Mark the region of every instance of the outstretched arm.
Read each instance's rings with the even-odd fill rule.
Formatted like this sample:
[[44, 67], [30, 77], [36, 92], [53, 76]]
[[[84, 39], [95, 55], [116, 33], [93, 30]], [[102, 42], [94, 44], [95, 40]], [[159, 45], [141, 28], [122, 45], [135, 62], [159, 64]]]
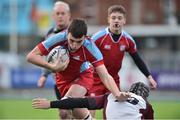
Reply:
[[136, 51], [135, 53], [131, 54], [130, 54], [133, 59], [135, 63], [142, 73], [146, 76], [150, 83], [151, 88], [153, 89], [157, 88], [157, 83], [156, 82], [151, 75], [151, 74], [148, 69], [146, 64], [145, 63]]
[[87, 108], [91, 110], [100, 109], [102, 109], [104, 106], [104, 104], [107, 99], [108, 94], [104, 94], [106, 95], [102, 95], [93, 97], [77, 98], [65, 98], [60, 100], [54, 101], [50, 101], [46, 99], [40, 98], [34, 99], [32, 102], [32, 107], [36, 109], [43, 109], [56, 108], [65, 109], [82, 108]]

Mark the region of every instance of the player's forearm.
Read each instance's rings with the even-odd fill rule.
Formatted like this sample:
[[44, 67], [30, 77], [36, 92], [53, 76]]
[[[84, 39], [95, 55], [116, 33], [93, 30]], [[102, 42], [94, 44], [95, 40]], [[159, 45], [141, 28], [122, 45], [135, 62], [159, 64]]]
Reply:
[[94, 104], [90, 104], [93, 103], [94, 103], [95, 100], [92, 98], [93, 99], [87, 98], [69, 98], [65, 99], [56, 101], [51, 101], [50, 104], [50, 108], [55, 108], [66, 109], [81, 108], [87, 108], [92, 110], [96, 109], [96, 105]]
[[120, 92], [113, 78], [111, 78], [113, 77], [108, 74], [105, 75], [101, 76], [100, 75], [100, 79], [101, 79], [103, 83], [110, 92], [115, 96], [119, 96], [120, 94]]
[[121, 92], [120, 91], [117, 86], [114, 80], [110, 74], [108, 72], [105, 66], [103, 65], [96, 67], [96, 70], [101, 80], [106, 87], [106, 88], [110, 90], [111, 93], [115, 96], [118, 101], [123, 101], [128, 99], [128, 97], [130, 97], [129, 93]]
[[103, 65], [96, 67], [96, 70], [101, 80], [106, 87], [110, 92], [113, 92], [111, 93], [115, 96], [119, 96], [120, 94], [120, 92], [114, 80], [110, 74], [108, 72], [104, 65]]
[[137, 52], [132, 54], [131, 55], [134, 61], [143, 74], [146, 76], [150, 83], [151, 88], [154, 89], [157, 87], [157, 83], [156, 82], [151, 75], [151, 74], [148, 69], [146, 64], [145, 63], [138, 54]]
[[33, 53], [29, 53], [27, 56], [27, 61], [33, 64], [47, 69], [52, 70], [52, 68], [51, 64], [44, 60], [44, 59], [41, 55], [37, 55]]
[[149, 70], [148, 69], [147, 65], [145, 63], [142, 58], [141, 58], [137, 52], [132, 54], [131, 55], [135, 63], [140, 70], [147, 78], [151, 75]]
[[41, 76], [48, 77], [49, 74], [52, 73], [50, 70], [43, 68], [42, 71]]
[[107, 79], [103, 82], [106, 87], [109, 91], [111, 91], [114, 96], [119, 96], [120, 95], [120, 91], [117, 86], [113, 78], [112, 79], [112, 75], [111, 77], [109, 74], [107, 78], [109, 79]]
[[50, 69], [52, 69], [49, 63], [43, 59], [44, 58], [38, 55], [32, 55], [32, 57], [27, 58], [28, 62], [32, 63], [33, 64], [44, 68], [52, 70]]

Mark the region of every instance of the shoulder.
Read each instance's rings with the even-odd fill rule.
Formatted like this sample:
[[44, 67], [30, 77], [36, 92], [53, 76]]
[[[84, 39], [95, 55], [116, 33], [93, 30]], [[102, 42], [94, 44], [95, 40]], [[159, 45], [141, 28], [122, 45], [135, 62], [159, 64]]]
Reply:
[[66, 40], [67, 38], [67, 33], [68, 35], [67, 31], [64, 31], [60, 32], [52, 36], [53, 39], [53, 37], [58, 39], [61, 40], [61, 39]]
[[91, 38], [87, 37], [86, 37], [84, 41], [83, 46], [87, 47], [90, 46], [94, 46], [95, 45]]
[[[101, 52], [100, 51], [94, 42], [90, 39], [85, 39], [83, 45], [83, 46], [85, 49], [85, 50], [89, 55], [89, 57], [91, 55], [97, 58], [98, 59], [102, 59], [103, 58]], [[90, 53], [91, 54], [89, 54], [89, 53]]]
[[105, 29], [99, 31], [94, 34], [91, 38], [94, 42], [95, 41], [104, 36], [107, 34], [108, 34], [108, 30], [107, 29], [109, 28], [105, 28]]
[[47, 31], [46, 36], [48, 36], [54, 32], [54, 28], [53, 27], [51, 28]]
[[129, 40], [134, 41], [133, 37], [127, 32], [123, 30], [122, 32], [123, 36]]
[[96, 45], [92, 39], [88, 38], [87, 37], [84, 41], [83, 46], [87, 49], [91, 51], [94, 51], [98, 49]]
[[133, 93], [130, 93], [131, 97], [137, 98], [139, 100], [143, 101], [145, 103], [147, 102], [140, 96]]
[[62, 31], [64, 32], [60, 32], [54, 35], [49, 37], [44, 41], [43, 40], [43, 45], [47, 47], [45, 48], [48, 48], [60, 42], [66, 41], [67, 39], [67, 31]]
[[133, 98], [137, 99], [138, 103], [141, 107], [145, 109], [146, 107], [146, 101], [140, 96], [133, 93], [130, 93], [131, 97], [132, 98]]

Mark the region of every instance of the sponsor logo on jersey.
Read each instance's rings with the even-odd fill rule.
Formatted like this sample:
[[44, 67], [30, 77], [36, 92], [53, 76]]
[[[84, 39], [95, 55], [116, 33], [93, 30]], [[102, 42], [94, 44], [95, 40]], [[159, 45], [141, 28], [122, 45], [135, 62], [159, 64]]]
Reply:
[[125, 51], [125, 47], [127, 46], [123, 45], [120, 45], [120, 51]]
[[106, 45], [105, 44], [104, 49], [110, 50], [111, 49], [111, 45]]
[[80, 56], [73, 56], [73, 59], [78, 60], [80, 60]]

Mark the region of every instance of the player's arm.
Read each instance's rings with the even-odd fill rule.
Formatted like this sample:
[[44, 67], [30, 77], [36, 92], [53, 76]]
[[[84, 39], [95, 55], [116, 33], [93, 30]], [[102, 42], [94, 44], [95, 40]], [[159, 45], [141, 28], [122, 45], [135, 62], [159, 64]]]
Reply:
[[[91, 58], [88, 58], [90, 62], [91, 62], [99, 76], [102, 82], [111, 93], [112, 91], [112, 94], [118, 99], [116, 100], [122, 101], [127, 100], [128, 97], [130, 97], [129, 93], [121, 92], [120, 91], [117, 86], [114, 79], [112, 77], [108, 72], [103, 62], [103, 56], [100, 51], [97, 47], [93, 42], [90, 43], [93, 43], [88, 45], [90, 46], [86, 48], [88, 49], [90, 53], [89, 52], [89, 57]], [[91, 56], [92, 54], [92, 57], [90, 57]]]
[[66, 31], [59, 33], [50, 37], [46, 40], [41, 43], [37, 46], [28, 54], [26, 58], [27, 58], [27, 61], [38, 66], [43, 67], [52, 71], [61, 71], [63, 67], [64, 66], [68, 64], [69, 62], [69, 60], [65, 61], [67, 62], [62, 62], [60, 58], [58, 59], [53, 63], [48, 63], [45, 59], [44, 61], [43, 55], [47, 55], [48, 54], [50, 49], [54, 47], [60, 42], [65, 41], [67, 39], [67, 35]]
[[44, 61], [43, 55], [37, 46], [27, 55], [26, 59], [27, 57], [27, 61], [38, 66], [43, 67], [47, 69], [53, 70], [53, 64], [48, 63], [45, 59]]
[[129, 93], [121, 92], [119, 90], [114, 80], [110, 74], [108, 72], [105, 66], [104, 65], [103, 63], [102, 65], [98, 66], [95, 68], [97, 73], [98, 73], [99, 76], [103, 83], [109, 91], [111, 91], [114, 96], [115, 96], [117, 100], [122, 101], [123, 101], [127, 100], [130, 96], [130, 95]]
[[50, 70], [43, 68], [41, 72], [42, 72], [40, 78], [38, 79], [37, 86], [40, 87], [44, 87], [46, 81], [48, 76], [51, 72]]
[[131, 54], [130, 54], [133, 59], [135, 63], [142, 73], [146, 76], [150, 83], [151, 87], [151, 88], [155, 89], [157, 87], [157, 83], [156, 82], [151, 75], [151, 74], [148, 69], [147, 66], [138, 53], [139, 52], [135, 52]]
[[64, 65], [65, 66], [69, 61], [67, 60], [66, 62], [62, 62], [60, 58], [55, 61], [57, 62], [53, 63], [48, 63], [45, 59], [44, 61], [43, 55], [37, 46], [27, 55], [27, 56], [26, 58], [28, 62], [29, 62], [38, 66], [43, 67], [50, 70], [55, 71], [61, 71]]
[[41, 75], [42, 76], [43, 76], [47, 78], [49, 74], [53, 73], [49, 70], [47, 69], [45, 69], [43, 68], [41, 72], [42, 72]]
[[[96, 102], [96, 98], [94, 97], [90, 98], [90, 97], [88, 98], [67, 98], [55, 101], [50, 101], [46, 99], [38, 98], [39, 99], [34, 99], [32, 103], [32, 107], [36, 109], [44, 109], [55, 108], [66, 109], [81, 108], [87, 108], [91, 110], [99, 109], [103, 108], [104, 102], [100, 108], [99, 106]], [[101, 95], [101, 99], [103, 98]]]

